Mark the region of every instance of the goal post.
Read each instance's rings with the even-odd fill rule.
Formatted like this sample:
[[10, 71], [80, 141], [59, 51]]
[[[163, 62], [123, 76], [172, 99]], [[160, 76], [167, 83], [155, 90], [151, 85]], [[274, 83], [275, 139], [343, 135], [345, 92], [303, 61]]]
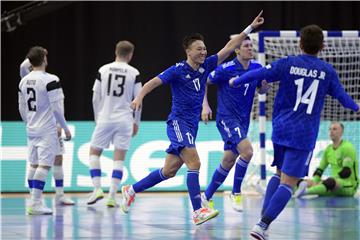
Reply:
[[[324, 31], [324, 48], [320, 53], [318, 57], [333, 65], [337, 72], [340, 80], [346, 91], [355, 101], [360, 102], [360, 31]], [[321, 125], [317, 145], [316, 143], [317, 155], [314, 155], [310, 167], [310, 174], [319, 163], [322, 151], [330, 141], [328, 135], [328, 127], [332, 121], [340, 121], [344, 123], [345, 127], [343, 138], [352, 142], [357, 150], [357, 155], [359, 160], [360, 148], [360, 114], [352, 112], [351, 110], [343, 108], [337, 100], [327, 96], [321, 116]], [[299, 45], [300, 35], [299, 31], [261, 31], [249, 35], [252, 41], [256, 59], [264, 66], [278, 59], [291, 55], [297, 55], [302, 54]], [[257, 179], [265, 183], [266, 174], [264, 177], [265, 170], [265, 166], [272, 162], [272, 157], [265, 153], [273, 146], [266, 145], [266, 149], [261, 149], [265, 142], [265, 133], [266, 125], [271, 126], [272, 115], [274, 99], [279, 83], [272, 83], [272, 87], [265, 97], [259, 95], [255, 97], [252, 112], [251, 121], [258, 121], [259, 127], [255, 130], [264, 132], [260, 136], [260, 172]], [[250, 172], [249, 175], [255, 175]]]

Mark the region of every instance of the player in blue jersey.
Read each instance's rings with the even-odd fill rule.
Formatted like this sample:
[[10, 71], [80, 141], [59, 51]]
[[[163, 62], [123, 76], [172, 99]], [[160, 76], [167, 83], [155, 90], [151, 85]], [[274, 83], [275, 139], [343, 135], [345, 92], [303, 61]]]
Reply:
[[267, 230], [270, 224], [282, 211], [291, 197], [293, 190], [300, 178], [306, 174], [318, 133], [320, 121], [320, 116], [324, 103], [327, 94], [335, 98], [345, 107], [359, 112], [359, 106], [345, 91], [339, 80], [336, 72], [332, 66], [316, 57], [323, 47], [323, 31], [318, 25], [308, 25], [301, 30], [300, 45], [303, 54], [296, 56], [290, 56], [276, 61], [263, 68], [252, 71], [230, 81], [230, 85], [236, 86], [264, 79], [270, 82], [280, 81], [274, 104], [272, 123], [273, 127], [272, 138], [274, 149], [274, 159], [273, 166], [277, 166], [277, 174], [271, 178], [267, 187], [262, 212], [262, 218], [254, 227], [250, 233], [253, 238], [262, 240], [268, 238]]
[[[229, 86], [229, 80], [254, 69], [261, 68], [261, 64], [253, 60], [253, 46], [249, 37], [246, 37], [240, 46], [235, 49], [236, 57], [232, 60], [221, 65], [209, 75], [207, 83], [218, 85], [217, 100], [218, 104], [217, 108], [216, 123], [218, 129], [224, 142], [224, 154], [221, 163], [214, 173], [211, 181], [205, 192], [201, 195], [202, 199], [202, 205], [213, 209], [213, 204], [212, 197], [215, 192], [225, 180], [229, 172], [236, 162], [233, 189], [230, 197], [234, 210], [238, 211], [242, 211], [241, 196], [241, 185], [247, 169], [248, 164], [252, 157], [253, 151], [251, 143], [247, 137], [250, 119], [250, 115], [256, 88], [259, 87], [259, 92], [264, 93], [267, 89], [267, 82], [263, 79], [264, 87], [261, 80], [242, 85], [238, 88], [233, 88]], [[203, 104], [202, 119], [206, 124], [212, 117], [212, 112], [207, 100], [206, 93]]]
[[171, 143], [168, 149], [164, 167], [151, 172], [148, 176], [136, 183], [130, 186], [124, 186], [122, 189], [123, 202], [121, 207], [124, 212], [128, 212], [131, 204], [134, 201], [135, 193], [143, 191], [169, 178], [174, 177], [181, 166], [185, 163], [188, 169], [187, 176], [187, 185], [194, 212], [193, 217], [194, 223], [198, 225], [216, 216], [218, 211], [201, 207], [201, 201], [199, 179], [200, 160], [195, 147], [195, 143], [205, 90], [205, 86], [208, 74], [212, 71], [230, 55], [234, 50], [252, 30], [262, 24], [265, 20], [261, 17], [262, 11], [248, 27], [236, 37], [230, 40], [217, 54], [207, 57], [207, 50], [204, 42], [204, 38], [199, 34], [193, 34], [184, 38], [183, 42], [183, 46], [187, 56], [186, 60], [172, 66], [157, 76], [146, 83], [140, 93], [132, 103], [132, 108], [136, 110], [140, 109], [144, 97], [155, 88], [163, 84], [170, 84], [172, 92], [172, 109], [167, 121], [167, 134]]

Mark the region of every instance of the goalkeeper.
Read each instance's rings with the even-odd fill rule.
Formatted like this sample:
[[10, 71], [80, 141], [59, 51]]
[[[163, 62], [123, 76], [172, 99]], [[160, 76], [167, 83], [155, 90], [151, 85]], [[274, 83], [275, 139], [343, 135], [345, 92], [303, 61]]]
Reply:
[[[339, 122], [333, 122], [329, 129], [329, 134], [333, 143], [327, 146], [325, 150], [319, 166], [315, 171], [312, 180], [300, 180], [297, 191], [295, 192], [294, 197], [300, 197], [306, 194], [315, 194], [323, 196], [353, 196], [356, 192], [359, 184], [358, 165], [358, 161], [356, 157], [356, 152], [354, 147], [348, 140], [342, 140], [342, 136], [344, 129], [344, 125]], [[331, 176], [323, 180], [321, 179], [322, 173], [323, 173], [329, 164], [331, 168]]]

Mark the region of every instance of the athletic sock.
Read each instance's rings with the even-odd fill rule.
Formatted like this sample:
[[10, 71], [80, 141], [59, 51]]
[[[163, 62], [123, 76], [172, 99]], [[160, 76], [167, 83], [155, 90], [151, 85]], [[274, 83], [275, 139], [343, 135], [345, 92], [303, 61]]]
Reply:
[[229, 171], [229, 170], [224, 169], [220, 164], [213, 174], [212, 179], [210, 183], [205, 192], [205, 197], [206, 195], [207, 200], [211, 199], [213, 195], [216, 191], [222, 184], [225, 180], [228, 175]]
[[240, 156], [237, 159], [235, 166], [234, 180], [233, 184], [233, 188], [232, 192], [233, 194], [242, 192], [241, 191], [241, 188], [242, 182], [247, 170], [248, 164], [249, 163]]
[[274, 174], [271, 178], [267, 185], [264, 200], [262, 210], [262, 216], [268, 205], [273, 195], [279, 186], [280, 182], [280, 176], [276, 174]]
[[147, 189], [152, 187], [157, 184], [167, 179], [162, 173], [162, 168], [160, 169], [155, 170], [152, 172], [146, 177], [134, 184], [132, 186], [135, 193], [141, 192]]
[[201, 197], [200, 193], [199, 174], [199, 170], [188, 170], [187, 173], [187, 184], [189, 195], [193, 208], [194, 212], [195, 211], [201, 208]]

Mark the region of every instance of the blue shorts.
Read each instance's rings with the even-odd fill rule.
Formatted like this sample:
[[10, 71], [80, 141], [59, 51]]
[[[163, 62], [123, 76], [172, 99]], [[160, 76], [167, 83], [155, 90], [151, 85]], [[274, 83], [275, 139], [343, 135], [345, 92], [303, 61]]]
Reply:
[[312, 156], [313, 151], [305, 150], [300, 150], [280, 145], [273, 143], [274, 151], [274, 160], [271, 166], [275, 166], [283, 172], [288, 175], [293, 177], [302, 178], [308, 174], [309, 166]]
[[169, 139], [171, 143], [166, 151], [167, 153], [172, 154], [179, 156], [182, 149], [186, 147], [190, 148], [194, 148], [198, 129], [198, 126], [195, 127], [188, 124], [180, 120], [176, 120], [175, 119], [171, 120], [167, 120], [167, 134]]
[[237, 155], [241, 154], [237, 151], [237, 146], [243, 139], [247, 138], [247, 134], [248, 128], [246, 128], [242, 127], [240, 123], [236, 120], [232, 120], [219, 117], [221, 118], [217, 118], [216, 123], [219, 132], [223, 140], [224, 144], [224, 150], [230, 150]]

